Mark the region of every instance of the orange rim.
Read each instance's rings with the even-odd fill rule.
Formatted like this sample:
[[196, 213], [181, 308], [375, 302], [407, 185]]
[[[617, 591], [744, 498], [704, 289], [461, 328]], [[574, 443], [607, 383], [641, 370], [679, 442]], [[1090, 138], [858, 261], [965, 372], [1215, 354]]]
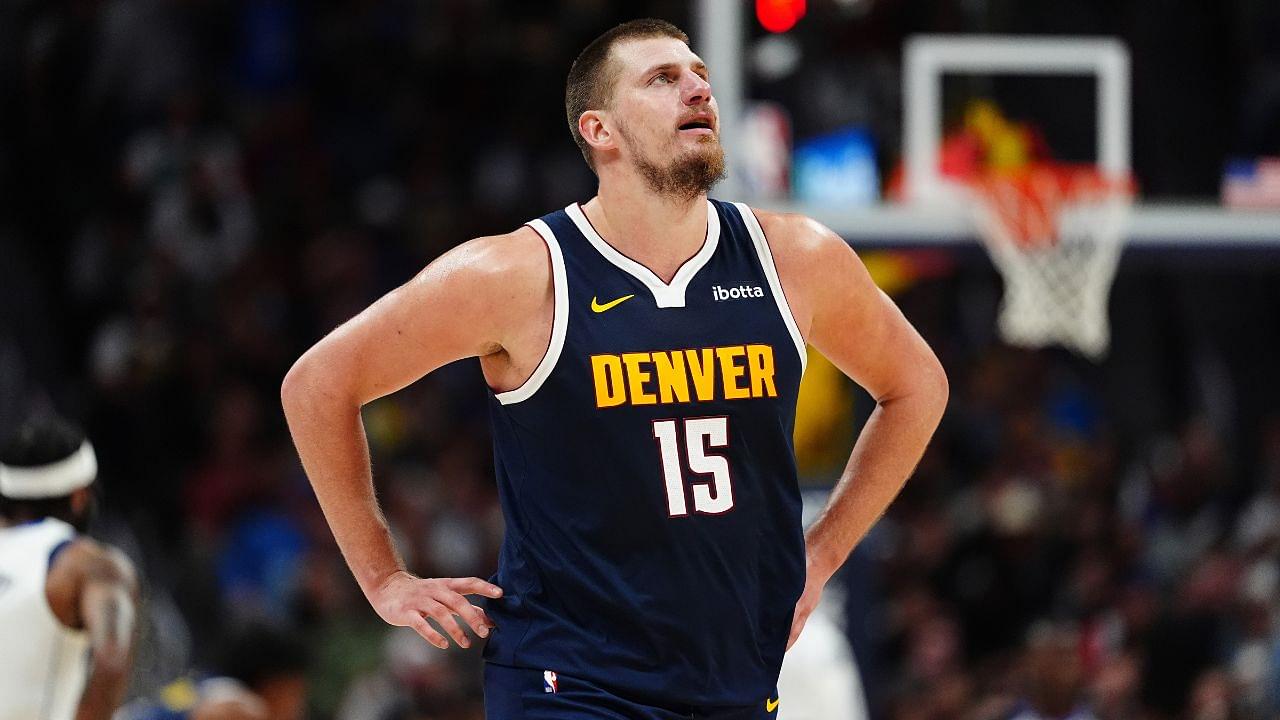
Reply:
[[1134, 184], [1131, 178], [1115, 178], [1107, 175], [1096, 166], [1042, 163], [1012, 172], [985, 175], [974, 179], [969, 183], [980, 201], [984, 203], [1007, 232], [1014, 243], [1023, 249], [1055, 245], [1059, 236], [1059, 218], [1064, 206], [1081, 203], [1101, 203], [1111, 201], [1130, 202], [1134, 193]]

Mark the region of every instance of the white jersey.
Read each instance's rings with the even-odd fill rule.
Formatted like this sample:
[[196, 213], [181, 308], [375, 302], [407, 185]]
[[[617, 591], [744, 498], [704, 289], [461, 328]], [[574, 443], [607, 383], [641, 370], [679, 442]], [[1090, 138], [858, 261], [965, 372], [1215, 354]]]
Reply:
[[46, 581], [51, 553], [61, 544], [75, 538], [76, 532], [69, 524], [53, 519], [0, 529], [0, 636], [3, 646], [0, 650], [0, 720], [73, 720], [87, 677], [89, 641], [86, 633], [68, 628], [55, 617], [46, 597]]

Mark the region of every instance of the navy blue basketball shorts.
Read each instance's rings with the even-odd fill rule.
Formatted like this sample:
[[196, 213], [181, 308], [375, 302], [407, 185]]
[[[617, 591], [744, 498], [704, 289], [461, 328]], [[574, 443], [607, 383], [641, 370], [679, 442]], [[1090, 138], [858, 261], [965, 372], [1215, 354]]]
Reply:
[[625, 698], [590, 681], [549, 671], [513, 667], [486, 662], [484, 685], [486, 720], [775, 720], [780, 702], [776, 695], [753, 706], [731, 708], [659, 707]]

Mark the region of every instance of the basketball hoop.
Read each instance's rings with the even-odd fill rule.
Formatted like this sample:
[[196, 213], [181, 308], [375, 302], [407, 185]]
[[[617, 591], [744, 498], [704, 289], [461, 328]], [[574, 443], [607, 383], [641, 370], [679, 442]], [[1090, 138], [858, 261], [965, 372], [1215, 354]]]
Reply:
[[1040, 163], [1012, 173], [991, 175], [970, 182], [975, 218], [982, 240], [1005, 283], [998, 324], [1001, 337], [1010, 344], [1027, 347], [1043, 347], [1058, 343], [1096, 361], [1104, 357], [1109, 347], [1108, 298], [1125, 237], [1133, 195], [1132, 179], [1107, 177], [1098, 167]]

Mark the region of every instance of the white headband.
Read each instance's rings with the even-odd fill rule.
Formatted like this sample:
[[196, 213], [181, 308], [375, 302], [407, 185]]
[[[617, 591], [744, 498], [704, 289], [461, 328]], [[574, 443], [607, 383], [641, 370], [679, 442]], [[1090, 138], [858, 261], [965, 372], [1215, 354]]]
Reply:
[[11, 499], [26, 500], [60, 497], [91, 484], [97, 476], [96, 455], [89, 441], [85, 440], [75, 453], [64, 459], [40, 466], [16, 467], [0, 463], [0, 494]]

